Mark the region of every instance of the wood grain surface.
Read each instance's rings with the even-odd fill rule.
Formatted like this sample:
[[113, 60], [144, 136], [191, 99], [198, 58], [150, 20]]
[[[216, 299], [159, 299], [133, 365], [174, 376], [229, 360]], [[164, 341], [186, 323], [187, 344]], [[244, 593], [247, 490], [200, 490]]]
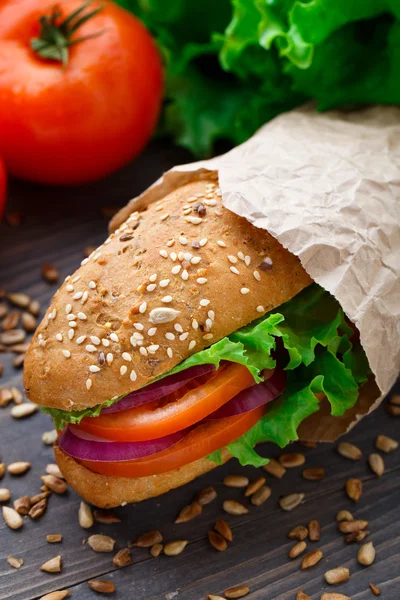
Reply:
[[[332, 443], [308, 449], [298, 443], [292, 445], [291, 450], [305, 453], [307, 466], [324, 466], [327, 475], [321, 482], [305, 481], [301, 475], [302, 467], [289, 470], [280, 481], [253, 467], [243, 468], [235, 460], [183, 488], [141, 504], [123, 507], [116, 511], [122, 522], [109, 525], [96, 523], [88, 532], [78, 524], [79, 497], [70, 489], [64, 496], [51, 495], [46, 513], [37, 522], [25, 517], [23, 528], [11, 531], [0, 516], [0, 600], [34, 600], [54, 590], [69, 589], [73, 600], [90, 600], [100, 596], [87, 586], [88, 579], [103, 578], [114, 582], [117, 591], [109, 597], [119, 600], [203, 600], [210, 594], [222, 595], [226, 588], [241, 584], [250, 586], [249, 600], [295, 600], [299, 587], [314, 600], [319, 600], [323, 592], [344, 593], [353, 600], [366, 600], [374, 597], [368, 585], [371, 581], [379, 587], [385, 600], [398, 600], [400, 596], [400, 450], [384, 457], [386, 468], [383, 477], [378, 478], [368, 469], [367, 460], [378, 432], [400, 439], [399, 420], [388, 415], [383, 407], [366, 418], [346, 438], [361, 447], [363, 459], [353, 462], [340, 457]], [[106, 235], [107, 219], [100, 214], [103, 206], [120, 206], [142, 190], [173, 164], [187, 160], [187, 155], [162, 143], [154, 143], [138, 161], [103, 182], [78, 188], [59, 189], [18, 182], [11, 182], [8, 211], [21, 211], [24, 220], [18, 228], [0, 224], [0, 286], [10, 291], [24, 291], [46, 306], [55, 288], [42, 280], [40, 272], [44, 261], [56, 264], [62, 279], [82, 261], [83, 247], [100, 243]], [[42, 432], [52, 429], [50, 418], [40, 413], [19, 421], [11, 418], [10, 407], [0, 409], [0, 457], [7, 464], [21, 459], [33, 462], [30, 471], [22, 476], [5, 475], [0, 485], [11, 490], [13, 499], [39, 492], [46, 465], [53, 462], [52, 450], [41, 441]], [[115, 552], [140, 534], [158, 528], [166, 541], [185, 539], [190, 541], [183, 553], [176, 557], [151, 557], [148, 549], [132, 549], [133, 565], [119, 569], [112, 564], [113, 554], [96, 554], [84, 542], [91, 533], [103, 533], [116, 539]], [[356, 557], [359, 544], [345, 544], [335, 522], [335, 514], [342, 508], [349, 509], [356, 518], [368, 520], [369, 539], [376, 547], [376, 562], [367, 568], [358, 564]], [[324, 552], [324, 559], [314, 568], [300, 571], [301, 557], [291, 561], [287, 555], [293, 543], [286, 535], [294, 526], [308, 523], [312, 518], [321, 522], [322, 533], [320, 542], [308, 542], [308, 550], [319, 548]], [[243, 473], [252, 479], [264, 474], [273, 491], [271, 497], [263, 506], [255, 507], [243, 498], [243, 490], [226, 488], [222, 482], [225, 474]], [[218, 491], [217, 499], [203, 509], [201, 516], [187, 524], [173, 524], [180, 509], [191, 501], [197, 491], [211, 485]], [[208, 544], [207, 533], [218, 518], [226, 518], [232, 528], [234, 539], [225, 552], [218, 553]], [[0, 361], [4, 366], [0, 387], [22, 387], [21, 372], [11, 367], [12, 354], [0, 353]], [[351, 580], [336, 586], [325, 584], [324, 571], [338, 566], [349, 567]], [[278, 505], [279, 496], [294, 492], [305, 492], [305, 502], [292, 512], [283, 512]], [[345, 496], [344, 485], [349, 477], [360, 477], [364, 485], [363, 495], [356, 505]], [[222, 511], [222, 501], [229, 498], [241, 501], [249, 507], [249, 513], [241, 516], [228, 515]], [[60, 574], [41, 573], [40, 565], [60, 553], [64, 563]], [[7, 564], [8, 554], [23, 558], [24, 564], [18, 572]], [[47, 544], [46, 534], [62, 533], [62, 544]], [[267, 456], [279, 456], [279, 448], [266, 445], [260, 450]]]

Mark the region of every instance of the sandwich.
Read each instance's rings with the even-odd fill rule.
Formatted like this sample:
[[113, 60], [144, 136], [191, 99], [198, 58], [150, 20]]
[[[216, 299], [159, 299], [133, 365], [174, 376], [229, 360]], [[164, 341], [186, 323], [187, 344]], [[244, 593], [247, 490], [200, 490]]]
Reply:
[[232, 458], [257, 468], [269, 461], [259, 444], [268, 440], [282, 448], [297, 438], [300, 425], [323, 410], [338, 418], [356, 406], [362, 386], [367, 385], [371, 373], [355, 326], [347, 319], [335, 298], [311, 280], [298, 259], [269, 234], [223, 207], [217, 177], [211, 172], [168, 193], [165, 197], [140, 210], [125, 210], [123, 221], [60, 287], [33, 338], [25, 359], [24, 380], [26, 395], [52, 417], [59, 436], [54, 448], [56, 460], [67, 482], [86, 500], [100, 507], [113, 507], [157, 496], [193, 480]]

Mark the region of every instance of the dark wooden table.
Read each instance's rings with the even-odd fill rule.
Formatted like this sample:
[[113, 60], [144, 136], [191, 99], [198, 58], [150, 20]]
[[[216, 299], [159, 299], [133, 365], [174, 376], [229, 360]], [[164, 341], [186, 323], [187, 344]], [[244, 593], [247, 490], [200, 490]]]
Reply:
[[[289, 470], [281, 481], [267, 476], [273, 495], [261, 508], [250, 506], [249, 514], [233, 517], [222, 512], [222, 500], [231, 498], [243, 501], [243, 491], [225, 488], [221, 482], [227, 473], [245, 473], [252, 479], [263, 474], [252, 468], [243, 468], [233, 461], [183, 488], [141, 504], [117, 509], [121, 523], [110, 525], [95, 524], [89, 532], [80, 528], [78, 521], [79, 497], [71, 490], [64, 496], [51, 495], [47, 512], [38, 522], [25, 518], [23, 528], [11, 531], [0, 516], [0, 599], [33, 600], [53, 590], [70, 589], [73, 600], [89, 600], [97, 596], [87, 585], [89, 578], [111, 579], [117, 587], [113, 598], [133, 600], [202, 600], [210, 593], [221, 594], [228, 587], [244, 583], [250, 587], [249, 600], [295, 600], [298, 587], [315, 600], [325, 591], [343, 593], [355, 600], [374, 598], [367, 584], [372, 581], [381, 588], [384, 600], [398, 600], [400, 596], [400, 476], [399, 451], [385, 457], [386, 471], [380, 480], [370, 472], [366, 460], [378, 432], [399, 439], [399, 423], [381, 407], [346, 437], [363, 449], [363, 460], [352, 462], [339, 456], [334, 445], [320, 445], [313, 450], [294, 443], [291, 449], [305, 453], [308, 466], [325, 466], [326, 476], [322, 482], [305, 481], [301, 476], [301, 468]], [[0, 224], [0, 286], [10, 291], [24, 291], [46, 306], [56, 288], [42, 281], [40, 271], [44, 261], [55, 263], [62, 279], [79, 265], [84, 247], [100, 243], [106, 234], [107, 220], [101, 213], [102, 206], [122, 206], [174, 163], [189, 160], [185, 152], [155, 142], [134, 164], [103, 182], [74, 189], [54, 189], [13, 181], [10, 190], [9, 210], [21, 211], [24, 220], [18, 228]], [[52, 450], [41, 441], [42, 432], [52, 429], [50, 418], [40, 413], [19, 421], [12, 419], [9, 408], [0, 408], [0, 456], [5, 463], [21, 460], [33, 462], [30, 472], [18, 477], [6, 474], [0, 485], [11, 490], [13, 499], [38, 492], [46, 465], [53, 461]], [[82, 542], [92, 533], [104, 533], [116, 539], [116, 551], [140, 534], [155, 528], [161, 529], [165, 540], [186, 539], [190, 541], [181, 556], [152, 558], [147, 549], [133, 549], [133, 565], [118, 570], [112, 563], [113, 554], [97, 554]], [[342, 507], [351, 510], [356, 517], [369, 521], [369, 540], [373, 541], [378, 554], [372, 567], [361, 567], [356, 560], [358, 544], [345, 544], [336, 527], [335, 515]], [[301, 557], [291, 561], [287, 555], [293, 543], [286, 535], [296, 525], [308, 523], [312, 519], [318, 519], [322, 526], [321, 542], [309, 543], [309, 549], [320, 548], [325, 555], [320, 564], [308, 571], [300, 571]], [[173, 524], [178, 512], [200, 489], [212, 485], [218, 492], [218, 498], [205, 508], [201, 516], [186, 524]], [[207, 532], [218, 518], [226, 518], [232, 527], [234, 539], [225, 552], [219, 554], [207, 542]], [[0, 353], [0, 360], [5, 367], [0, 386], [22, 388], [21, 373], [11, 366], [12, 355]], [[335, 587], [326, 585], [322, 573], [337, 566], [347, 566], [352, 579]], [[344, 494], [344, 483], [350, 477], [360, 477], [365, 485], [359, 504], [353, 504]], [[279, 496], [293, 492], [305, 492], [305, 502], [292, 512], [283, 512], [278, 505]], [[52, 575], [39, 571], [40, 565], [57, 554], [62, 554], [63, 572]], [[23, 558], [24, 564], [18, 572], [7, 564], [8, 554]], [[45, 542], [48, 533], [62, 533], [63, 543], [56, 545]], [[278, 456], [279, 448], [266, 446], [263, 452], [269, 456]]]

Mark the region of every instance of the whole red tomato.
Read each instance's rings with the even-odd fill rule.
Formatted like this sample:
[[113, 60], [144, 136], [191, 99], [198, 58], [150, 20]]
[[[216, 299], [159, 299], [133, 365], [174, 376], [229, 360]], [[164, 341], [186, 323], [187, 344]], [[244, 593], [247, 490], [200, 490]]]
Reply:
[[3, 161], [2, 160], [0, 156], [0, 221], [2, 216], [4, 208], [6, 193], [6, 184], [7, 182], [6, 173]]
[[[161, 103], [163, 82], [161, 60], [152, 38], [140, 21], [123, 9], [109, 1], [84, 3], [80, 0], [58, 0], [53, 7], [51, 0], [0, 0], [0, 152], [10, 173], [16, 176], [47, 183], [72, 184], [90, 181], [106, 175], [128, 162], [141, 150], [151, 135], [156, 124]], [[60, 41], [60, 33], [65, 39]]]

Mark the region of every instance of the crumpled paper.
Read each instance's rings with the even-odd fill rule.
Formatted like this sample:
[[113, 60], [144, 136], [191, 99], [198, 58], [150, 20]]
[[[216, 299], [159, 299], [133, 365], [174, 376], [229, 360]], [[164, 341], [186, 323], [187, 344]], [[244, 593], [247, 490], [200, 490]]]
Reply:
[[356, 406], [341, 417], [330, 417], [328, 403], [322, 403], [321, 410], [302, 423], [299, 433], [302, 439], [333, 440], [353, 426], [361, 417], [375, 408], [394, 383], [400, 368], [400, 107], [375, 107], [348, 113], [338, 112], [316, 113], [310, 105], [278, 117], [261, 128], [251, 139], [223, 155], [212, 159], [175, 167], [118, 213], [111, 223], [111, 229], [115, 229], [133, 210], [139, 210], [191, 179], [201, 177], [208, 171], [217, 171], [225, 207], [247, 219], [256, 226], [265, 229], [291, 252], [299, 257], [304, 268], [316, 282], [335, 296], [351, 321], [356, 325], [374, 377], [362, 389]]

